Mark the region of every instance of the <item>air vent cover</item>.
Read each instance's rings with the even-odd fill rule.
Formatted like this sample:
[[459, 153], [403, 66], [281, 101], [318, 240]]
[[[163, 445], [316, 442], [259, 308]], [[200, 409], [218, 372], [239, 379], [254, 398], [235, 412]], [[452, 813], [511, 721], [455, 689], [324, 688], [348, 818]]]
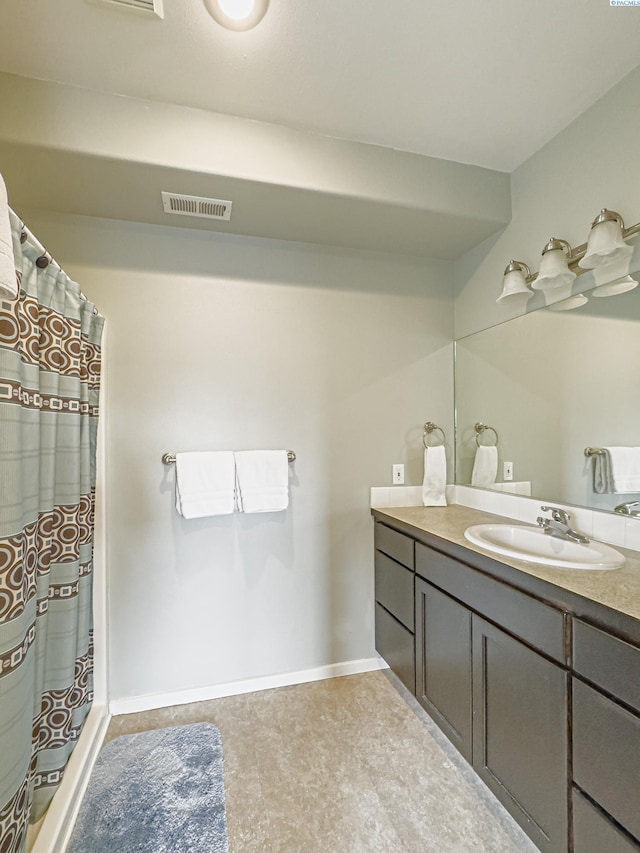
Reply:
[[162, 200], [165, 213], [230, 221], [232, 208], [232, 201], [162, 192]]
[[94, 2], [134, 10], [151, 13], [156, 15], [161, 18], [164, 18], [163, 7], [163, 0], [94, 0]]

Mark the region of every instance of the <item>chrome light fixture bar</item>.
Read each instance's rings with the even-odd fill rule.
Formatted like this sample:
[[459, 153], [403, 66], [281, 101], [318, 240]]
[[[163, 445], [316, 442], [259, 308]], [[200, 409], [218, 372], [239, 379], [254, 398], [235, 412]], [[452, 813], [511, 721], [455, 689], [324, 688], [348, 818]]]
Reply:
[[[558, 287], [570, 285], [577, 276], [592, 269], [603, 267], [631, 256], [633, 249], [625, 243], [627, 239], [640, 233], [640, 222], [626, 228], [620, 213], [603, 208], [592, 223], [588, 241], [573, 248], [567, 241], [552, 237], [542, 251], [542, 258], [539, 272], [532, 272], [524, 262], [512, 260], [505, 270], [502, 291], [496, 302], [509, 297], [531, 293], [529, 286], [534, 290], [550, 291]], [[615, 292], [625, 292], [621, 289]]]

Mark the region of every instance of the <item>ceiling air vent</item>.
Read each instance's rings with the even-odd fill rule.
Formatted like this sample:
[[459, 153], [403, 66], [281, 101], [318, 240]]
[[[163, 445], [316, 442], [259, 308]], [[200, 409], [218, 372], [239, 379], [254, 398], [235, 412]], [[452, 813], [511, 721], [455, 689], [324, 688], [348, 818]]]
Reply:
[[231, 217], [232, 201], [162, 192], [162, 200], [165, 213], [180, 215], [201, 217], [228, 221]]
[[93, 0], [103, 5], [107, 5], [154, 14], [161, 18], [164, 18], [163, 7], [163, 0]]

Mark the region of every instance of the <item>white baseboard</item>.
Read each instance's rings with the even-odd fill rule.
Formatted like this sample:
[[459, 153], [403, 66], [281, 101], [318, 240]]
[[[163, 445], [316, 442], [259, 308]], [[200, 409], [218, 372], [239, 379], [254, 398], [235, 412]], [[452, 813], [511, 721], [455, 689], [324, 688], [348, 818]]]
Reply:
[[387, 668], [389, 666], [378, 656], [372, 658], [362, 659], [333, 664], [300, 671], [261, 677], [240, 681], [161, 694], [153, 694], [112, 700], [109, 708], [111, 715], [115, 716], [204, 701], [236, 695], [366, 672]]
[[43, 819], [40, 829], [31, 849], [31, 853], [64, 853], [70, 839], [81, 802], [87, 787], [93, 767], [108, 727], [110, 716], [104, 706], [94, 706], [87, 717], [80, 737], [66, 767], [63, 779]]

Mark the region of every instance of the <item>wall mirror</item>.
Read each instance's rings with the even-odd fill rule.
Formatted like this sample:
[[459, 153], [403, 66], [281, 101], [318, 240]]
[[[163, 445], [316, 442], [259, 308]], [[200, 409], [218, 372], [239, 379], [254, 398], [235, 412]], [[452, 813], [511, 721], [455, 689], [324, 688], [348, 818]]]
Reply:
[[469, 485], [476, 449], [475, 423], [481, 421], [494, 427], [499, 435], [497, 485], [503, 483], [503, 462], [513, 462], [513, 481], [531, 484], [529, 493], [535, 498], [610, 511], [620, 503], [640, 499], [640, 494], [598, 494], [593, 490], [593, 459], [585, 456], [585, 447], [640, 446], [640, 285], [631, 290], [584, 290], [585, 302], [574, 310], [560, 311], [543, 307], [456, 341], [455, 372], [456, 432], [456, 483]]

